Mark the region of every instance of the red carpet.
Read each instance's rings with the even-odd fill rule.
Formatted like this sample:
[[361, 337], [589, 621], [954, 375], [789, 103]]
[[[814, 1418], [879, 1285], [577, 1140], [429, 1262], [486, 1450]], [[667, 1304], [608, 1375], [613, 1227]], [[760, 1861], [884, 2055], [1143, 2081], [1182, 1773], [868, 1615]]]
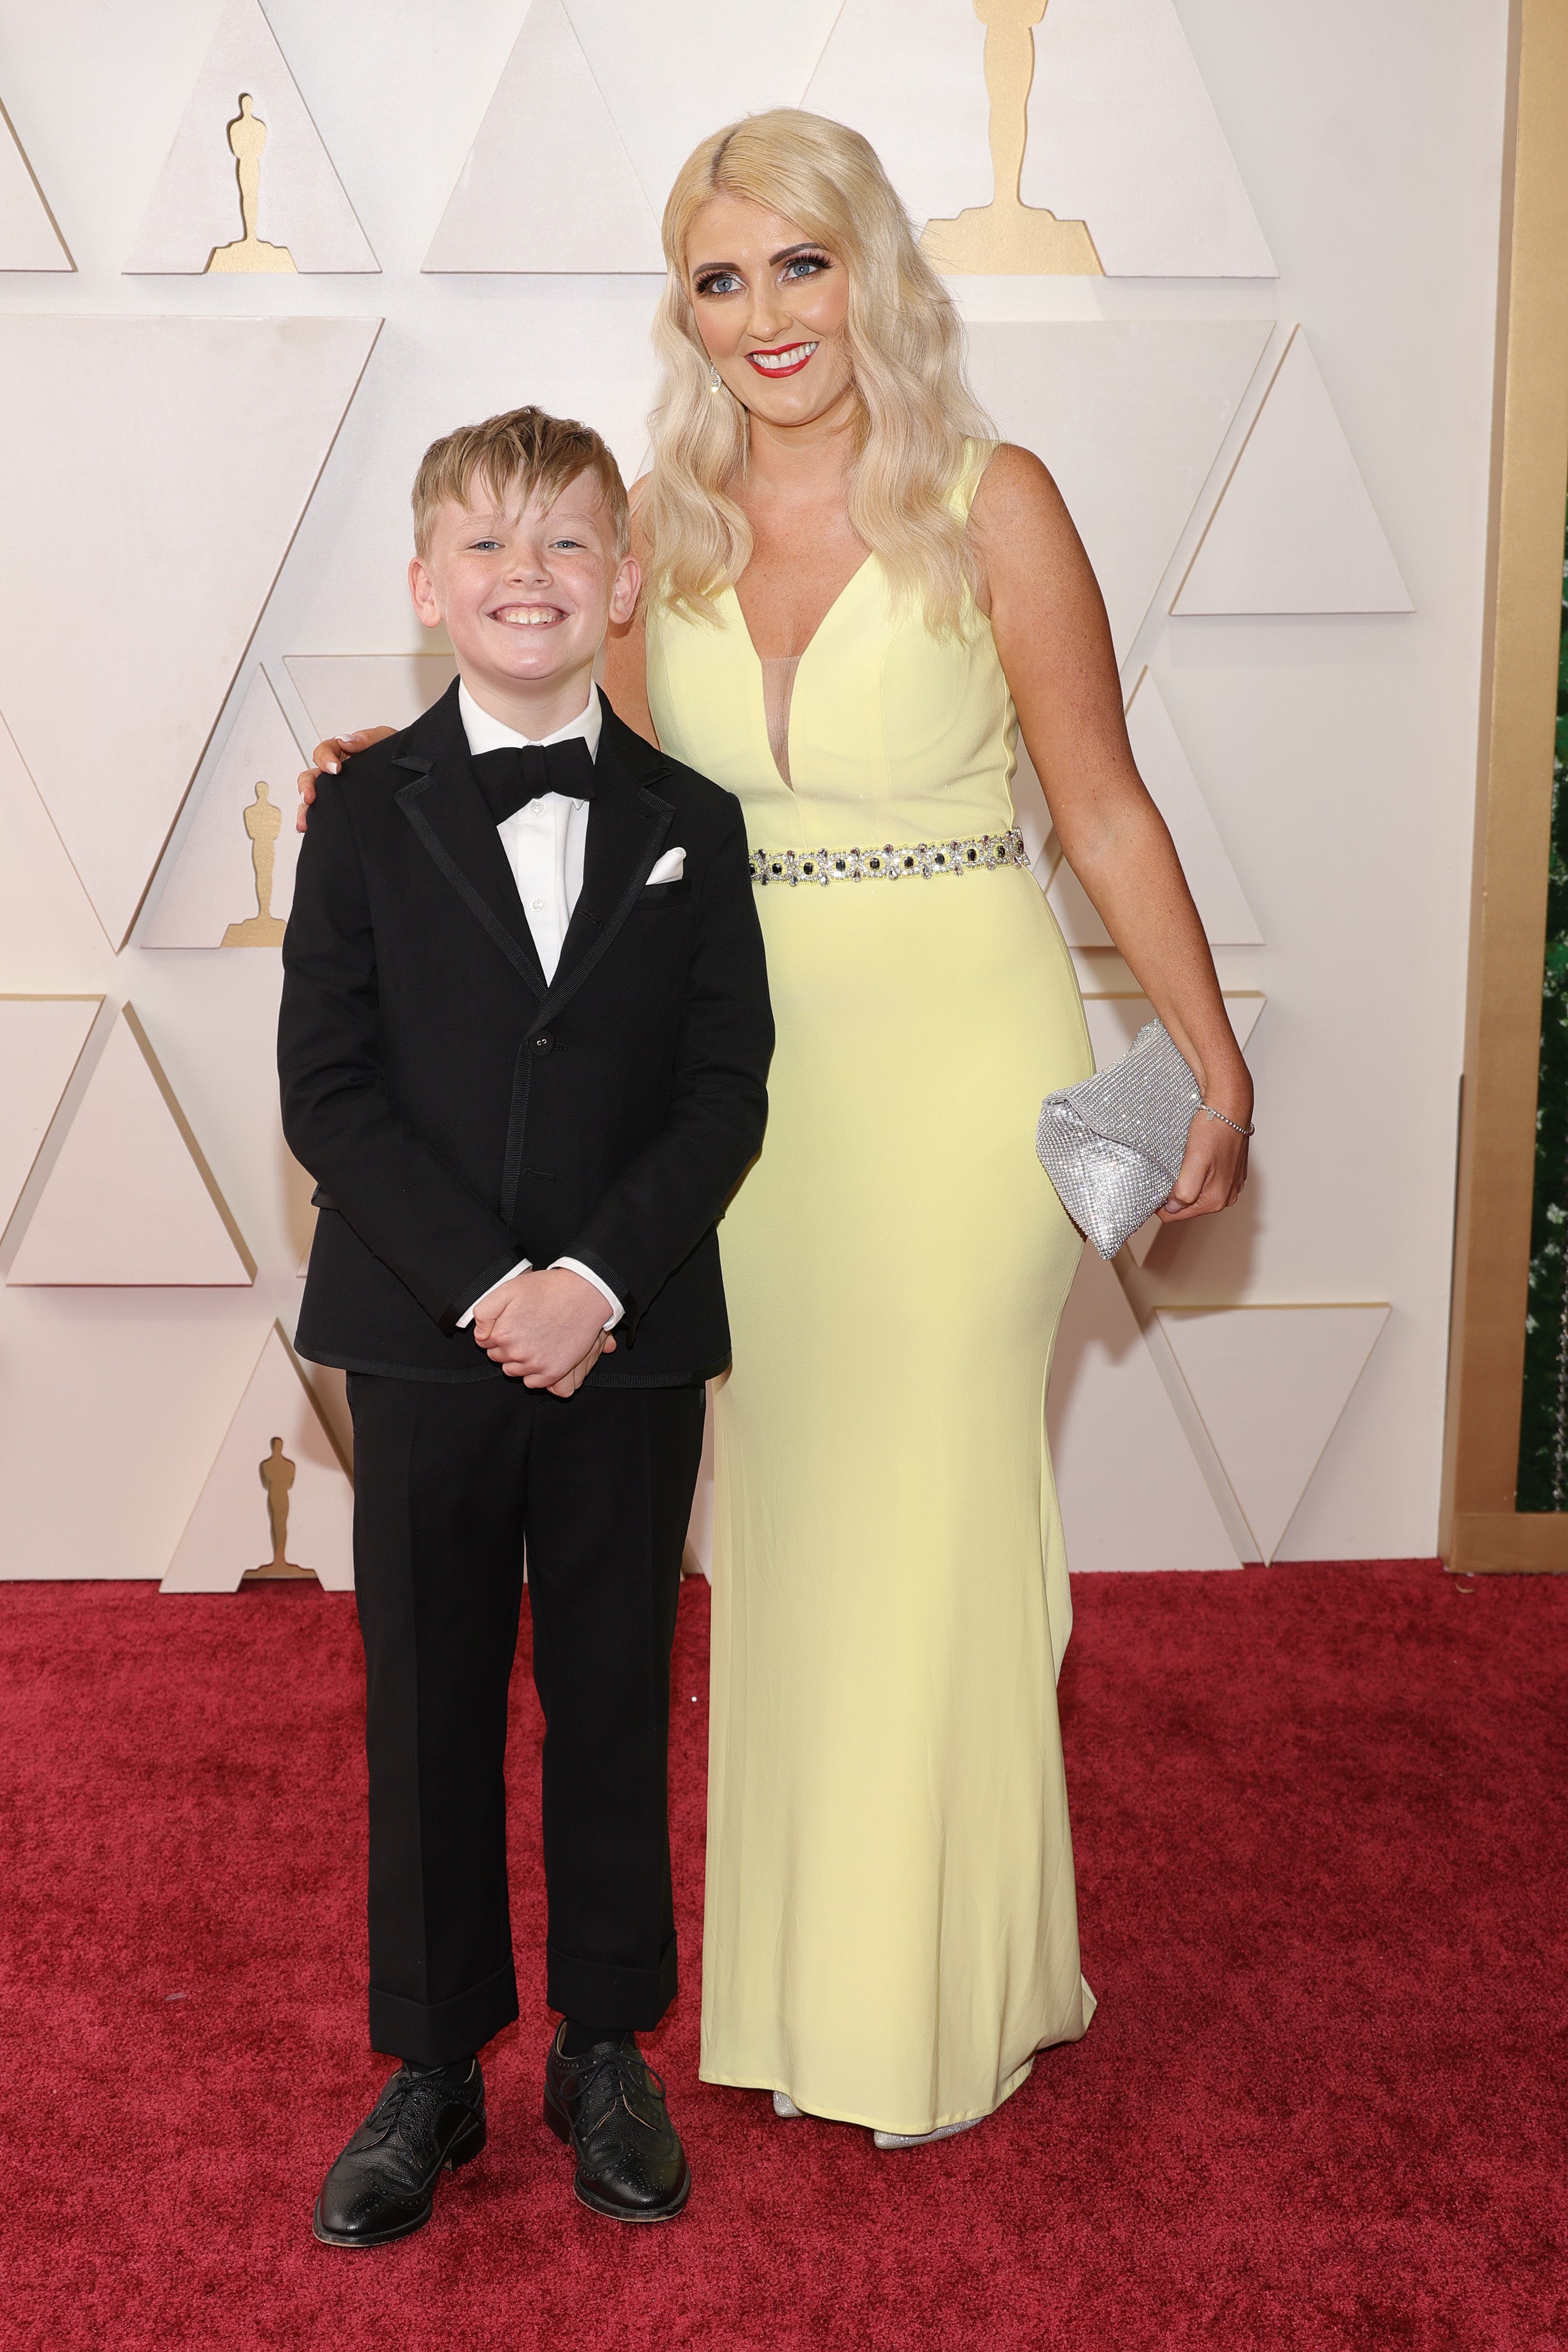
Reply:
[[[323, 2352], [523, 2352], [524, 2347], [1064, 2347], [1064, 2352], [1351, 2347], [1552, 2352], [1567, 2345], [1568, 1954], [1568, 1583], [1521, 1578], [1462, 1588], [1420, 1562], [1083, 1580], [1063, 1695], [1087, 1970], [1102, 2007], [1083, 2045], [1048, 2054], [998, 2118], [955, 2143], [884, 2157], [851, 2128], [774, 2121], [766, 2099], [696, 2084], [707, 1594], [687, 1590], [677, 1662], [674, 1782], [686, 1990], [656, 2048], [697, 2173], [689, 2214], [670, 2228], [633, 2233], [580, 2210], [537, 2105], [547, 2015], [537, 2006], [486, 2053], [492, 2135], [488, 2155], [445, 2188], [426, 2232], [374, 2256], [329, 2252], [308, 2234], [315, 2187], [386, 2071], [363, 2048], [360, 1667], [352, 1604], [303, 1587], [179, 1601], [128, 1585], [0, 1586], [5, 1826], [3, 2129], [10, 2186], [0, 2221], [0, 2346], [61, 2352], [320, 2346]], [[521, 1672], [514, 1742], [514, 1897], [521, 1979], [541, 1982], [542, 1918], [534, 1844], [538, 1716]]]

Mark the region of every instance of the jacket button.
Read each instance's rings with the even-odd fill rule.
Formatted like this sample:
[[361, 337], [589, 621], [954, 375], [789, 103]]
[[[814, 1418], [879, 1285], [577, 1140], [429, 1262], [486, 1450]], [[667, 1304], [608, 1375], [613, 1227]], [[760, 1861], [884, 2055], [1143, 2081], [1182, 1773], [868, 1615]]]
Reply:
[[536, 1055], [544, 1055], [552, 1051], [554, 1044], [553, 1035], [547, 1031], [534, 1036], [531, 1041], [531, 1046]]

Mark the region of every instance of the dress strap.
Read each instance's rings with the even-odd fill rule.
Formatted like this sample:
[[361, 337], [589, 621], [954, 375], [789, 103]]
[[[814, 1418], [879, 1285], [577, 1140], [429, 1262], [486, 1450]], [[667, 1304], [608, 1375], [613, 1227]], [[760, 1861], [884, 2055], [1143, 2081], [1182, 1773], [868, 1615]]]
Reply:
[[954, 513], [967, 522], [981, 481], [998, 443], [967, 438], [964, 445], [963, 467], [950, 495], [950, 503]]

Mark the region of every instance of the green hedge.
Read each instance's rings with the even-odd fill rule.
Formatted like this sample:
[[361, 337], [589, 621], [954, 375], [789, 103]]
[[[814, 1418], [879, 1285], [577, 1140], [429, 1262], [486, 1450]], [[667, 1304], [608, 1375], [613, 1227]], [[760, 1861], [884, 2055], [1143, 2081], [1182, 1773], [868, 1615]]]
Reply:
[[1565, 537], [1564, 584], [1554, 761], [1550, 871], [1536, 1124], [1536, 1161], [1517, 1507], [1522, 1511], [1552, 1512], [1568, 1509], [1568, 543]]

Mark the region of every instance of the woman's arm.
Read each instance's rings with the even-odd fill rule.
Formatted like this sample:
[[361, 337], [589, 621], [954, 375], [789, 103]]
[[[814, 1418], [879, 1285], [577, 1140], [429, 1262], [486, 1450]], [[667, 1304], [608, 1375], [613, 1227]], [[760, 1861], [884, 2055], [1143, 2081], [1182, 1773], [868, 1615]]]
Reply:
[[[1206, 1105], [1246, 1128], [1252, 1115], [1252, 1083], [1226, 1016], [1208, 943], [1167, 828], [1138, 773], [1127, 735], [1118, 671], [1102, 601], [1085, 551], [1050, 474], [1032, 454], [1005, 444], [982, 478], [971, 522], [982, 575], [981, 598], [1065, 856], [1121, 955], [1194, 1072]], [[1219, 1119], [1194, 1122], [1180, 1178], [1162, 1215], [1169, 1221], [1223, 1209], [1237, 1199], [1247, 1176], [1247, 1139]]]
[[[612, 625], [606, 641], [605, 657], [605, 683], [606, 694], [618, 718], [657, 748], [658, 739], [648, 703], [646, 671], [645, 602], [641, 597], [631, 620], [621, 628]], [[640, 509], [648, 478], [645, 475], [631, 488], [632, 530], [631, 551], [647, 572], [647, 536], [640, 521]]]

